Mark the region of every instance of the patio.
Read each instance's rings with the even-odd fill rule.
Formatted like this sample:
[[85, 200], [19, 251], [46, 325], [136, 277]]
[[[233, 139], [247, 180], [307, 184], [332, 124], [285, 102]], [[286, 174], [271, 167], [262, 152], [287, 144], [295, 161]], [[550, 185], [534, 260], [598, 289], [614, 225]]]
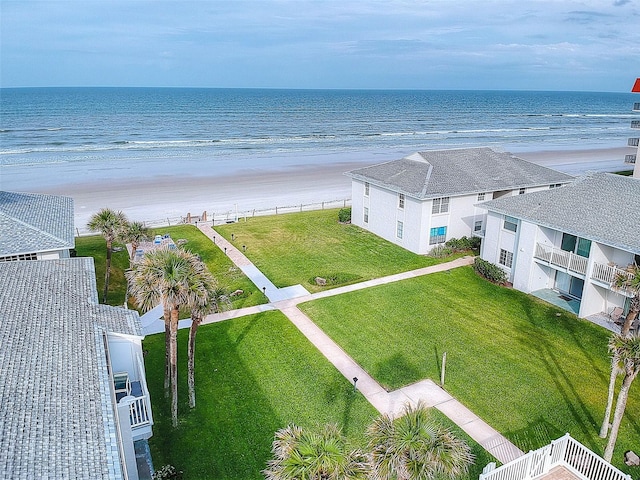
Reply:
[[577, 315], [579, 313], [580, 301], [562, 294], [557, 291], [550, 289], [541, 289], [530, 293], [533, 294], [532, 295], [558, 307], [571, 312]]

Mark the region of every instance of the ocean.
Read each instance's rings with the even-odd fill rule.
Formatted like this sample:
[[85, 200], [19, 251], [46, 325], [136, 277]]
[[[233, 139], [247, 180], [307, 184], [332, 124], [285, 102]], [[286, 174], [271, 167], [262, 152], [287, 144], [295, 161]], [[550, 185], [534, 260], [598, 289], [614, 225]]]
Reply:
[[244, 169], [276, 169], [295, 164], [354, 159], [398, 158], [419, 150], [475, 146], [488, 146], [514, 152], [526, 151], [623, 147], [630, 132], [632, 93], [486, 91], [281, 90], [255, 89], [126, 88], [26, 88], [22, 89], [0, 89], [0, 174], [31, 186], [65, 181], [76, 175], [75, 181], [134, 177], [142, 175], [174, 175], [181, 172], [216, 174], [228, 174]]

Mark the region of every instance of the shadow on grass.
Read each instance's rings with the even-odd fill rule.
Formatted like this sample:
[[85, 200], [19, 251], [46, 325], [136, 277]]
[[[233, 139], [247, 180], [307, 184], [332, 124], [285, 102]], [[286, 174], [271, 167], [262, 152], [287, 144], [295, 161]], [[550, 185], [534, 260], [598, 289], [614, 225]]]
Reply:
[[409, 362], [403, 353], [398, 352], [378, 363], [374, 368], [374, 372], [373, 377], [378, 380], [386, 391], [391, 391], [390, 385], [393, 385], [395, 380], [400, 376], [407, 379], [405, 383], [408, 385], [422, 379], [422, 375], [419, 369]]
[[566, 433], [559, 429], [542, 418], [537, 419], [528, 423], [524, 428], [514, 431], [508, 433], [508, 437], [524, 452], [535, 450], [561, 437]]
[[347, 436], [355, 432], [350, 431], [351, 423], [352, 411], [356, 396], [360, 394], [351, 386], [340, 380], [336, 380], [327, 386], [325, 390], [325, 403], [338, 407], [343, 404], [341, 417], [342, 419], [341, 426], [343, 433]]

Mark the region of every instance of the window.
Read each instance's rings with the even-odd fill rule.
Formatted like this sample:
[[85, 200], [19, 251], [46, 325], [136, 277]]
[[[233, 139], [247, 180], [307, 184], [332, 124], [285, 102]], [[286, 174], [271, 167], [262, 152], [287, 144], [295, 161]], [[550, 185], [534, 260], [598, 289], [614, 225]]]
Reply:
[[558, 184], [560, 183], [556, 184], [551, 184], [549, 185], [549, 189], [551, 189], [558, 188], [562, 186], [562, 184]]
[[447, 213], [449, 210], [449, 197], [444, 197], [438, 198], [433, 199], [432, 208], [432, 214]]
[[364, 207], [364, 213], [363, 217], [364, 223], [368, 223], [369, 217], [369, 209], [368, 207]]
[[403, 222], [401, 221], [397, 221], [397, 233], [396, 231], [397, 238], [402, 239], [403, 237]]
[[478, 220], [480, 221], [475, 221], [474, 228], [474, 232], [478, 232], [482, 231], [482, 220]]
[[526, 188], [520, 188], [519, 191], [519, 195], [525, 194], [526, 192]]
[[505, 216], [503, 228], [510, 231], [515, 232], [517, 231], [518, 219], [509, 216]]
[[444, 243], [446, 240], [446, 233], [447, 227], [442, 227], [430, 228], [430, 233], [429, 244], [432, 245], [440, 243]]
[[583, 257], [588, 258], [589, 256], [591, 245], [591, 241], [587, 239], [581, 238], [571, 234], [563, 233], [561, 244], [561, 250], [565, 251], [570, 252]]
[[513, 253], [502, 249], [500, 251], [499, 263], [509, 268], [513, 267], [512, 266], [513, 257]]
[[485, 199], [485, 194], [484, 192], [482, 193], [478, 193], [477, 200], [478, 201], [484, 201]]
[[367, 182], [365, 182], [364, 185], [364, 194], [365, 196], [369, 196], [370, 186], [371, 185]]
[[398, 197], [398, 206], [400, 209], [404, 209], [405, 203], [405, 195], [400, 193]]

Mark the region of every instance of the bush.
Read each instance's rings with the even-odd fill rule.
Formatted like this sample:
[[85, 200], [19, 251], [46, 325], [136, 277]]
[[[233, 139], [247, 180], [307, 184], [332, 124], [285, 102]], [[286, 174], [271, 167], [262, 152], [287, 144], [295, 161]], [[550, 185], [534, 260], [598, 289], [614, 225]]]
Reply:
[[481, 240], [479, 237], [468, 237], [464, 236], [458, 239], [454, 238], [447, 241], [445, 245], [450, 248], [455, 252], [469, 251], [473, 251], [477, 254], [480, 248]]
[[506, 272], [496, 265], [490, 262], [484, 260], [479, 257], [476, 257], [474, 263], [474, 270], [480, 275], [486, 279], [494, 283], [501, 285], [505, 285], [507, 282], [507, 277]]
[[361, 276], [354, 274], [339, 272], [325, 275], [317, 275], [309, 279], [308, 282], [313, 285], [316, 285], [316, 278], [320, 277], [326, 280], [326, 285], [331, 286], [342, 285], [350, 283], [354, 283], [362, 278]]
[[153, 480], [181, 480], [184, 472], [177, 470], [173, 465], [165, 465], [158, 470], [156, 470], [152, 477]]
[[445, 245], [440, 244], [435, 246], [429, 251], [428, 256], [435, 258], [443, 258], [453, 254], [455, 250]]
[[341, 208], [338, 213], [338, 218], [340, 223], [350, 223], [351, 221], [351, 209], [350, 207], [348, 208]]

